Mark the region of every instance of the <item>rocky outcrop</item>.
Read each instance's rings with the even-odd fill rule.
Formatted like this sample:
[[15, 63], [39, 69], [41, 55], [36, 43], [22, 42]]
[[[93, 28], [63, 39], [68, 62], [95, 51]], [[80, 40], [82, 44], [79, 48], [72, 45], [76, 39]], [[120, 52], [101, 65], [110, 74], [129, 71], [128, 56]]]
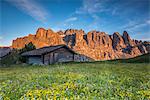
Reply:
[[149, 54], [150, 52], [150, 42], [146, 41], [144, 41], [143, 44], [146, 48], [146, 50]]
[[31, 34], [27, 36], [20, 38], [15, 39], [17, 40], [13, 40], [12, 47], [15, 48], [21, 49], [22, 48], [26, 45], [24, 44], [27, 44], [31, 42], [38, 48], [42, 47], [47, 46], [55, 45], [64, 44], [64, 42], [60, 34], [58, 33], [53, 32], [51, 29], [46, 30], [43, 28], [39, 28], [36, 33], [35, 35], [31, 35]]
[[125, 30], [123, 33], [123, 38], [125, 45], [130, 46], [134, 46], [133, 42], [130, 37], [129, 35]]
[[118, 32], [115, 32], [113, 35], [113, 48], [117, 51], [121, 51], [124, 50], [122, 49], [126, 47], [125, 42], [122, 37]]
[[150, 44], [146, 43], [144, 45], [144, 42], [136, 40], [132, 40], [129, 35], [126, 31], [123, 32], [123, 36], [116, 32], [112, 35], [109, 35], [104, 32], [95, 31], [91, 31], [86, 34], [83, 30], [69, 29], [63, 32], [64, 31], [61, 31], [55, 32], [50, 29], [47, 30], [43, 28], [39, 28], [36, 33], [35, 35], [30, 34], [27, 36], [20, 38], [15, 39], [17, 40], [13, 40], [12, 47], [20, 49], [30, 42], [31, 42], [38, 48], [46, 46], [50, 46], [54, 45], [65, 44], [67, 45], [75, 51], [81, 54], [96, 60], [103, 60], [120, 59], [129, 58], [144, 54], [148, 52], [150, 52], [149, 50]]

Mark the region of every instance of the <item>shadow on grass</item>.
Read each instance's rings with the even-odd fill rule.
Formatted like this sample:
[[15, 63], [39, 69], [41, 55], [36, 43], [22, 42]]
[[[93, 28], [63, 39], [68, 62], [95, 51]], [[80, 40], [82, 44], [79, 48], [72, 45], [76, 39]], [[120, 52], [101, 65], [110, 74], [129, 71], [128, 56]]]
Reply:
[[138, 56], [134, 58], [124, 59], [118, 59], [112, 60], [98, 61], [89, 61], [85, 62], [87, 61], [83, 62], [66, 62], [62, 64], [75, 64], [86, 63], [90, 63], [88, 64], [92, 63], [90, 64], [97, 63], [103, 63], [101, 64], [106, 63], [150, 63], [150, 53], [146, 54], [143, 55], [139, 56]]

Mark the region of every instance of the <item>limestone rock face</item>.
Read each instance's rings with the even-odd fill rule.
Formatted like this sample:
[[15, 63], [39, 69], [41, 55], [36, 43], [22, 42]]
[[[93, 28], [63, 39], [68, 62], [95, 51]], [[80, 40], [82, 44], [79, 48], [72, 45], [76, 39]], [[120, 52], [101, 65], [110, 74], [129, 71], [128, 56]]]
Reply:
[[118, 51], [122, 51], [122, 48], [125, 48], [126, 46], [124, 41], [121, 35], [117, 32], [116, 31], [113, 35], [113, 48]]
[[146, 48], [146, 50], [149, 54], [150, 52], [150, 42], [146, 41], [144, 41], [143, 44]]
[[47, 36], [46, 32], [48, 31], [43, 28], [39, 28], [36, 33], [36, 37], [38, 38], [42, 38], [40, 37], [45, 38], [46, 38], [46, 34]]
[[26, 45], [24, 44], [27, 44], [31, 42], [38, 48], [42, 47], [47, 46], [55, 45], [64, 44], [64, 42], [62, 38], [59, 34], [60, 33], [56, 33], [54, 32], [50, 29], [47, 30], [43, 28], [39, 28], [36, 33], [35, 35], [31, 35], [20, 38], [18, 38], [15, 40], [13, 40], [12, 47], [15, 48], [21, 49], [22, 48]]
[[65, 31], [65, 35], [71, 35], [79, 31], [75, 29], [68, 29]]
[[125, 30], [123, 33], [124, 44], [125, 43], [126, 45], [133, 46], [134, 45], [129, 35]]
[[55, 32], [53, 30], [49, 29], [47, 30], [43, 28], [39, 28], [36, 33], [35, 35], [29, 34], [29, 35], [24, 37], [18, 38], [15, 40], [13, 40], [12, 47], [13, 48], [17, 48], [19, 49], [24, 47], [24, 46], [30, 42], [31, 42], [38, 48], [46, 46], [50, 46], [55, 45], [65, 44], [67, 45], [75, 51], [80, 54], [88, 57], [95, 60], [105, 60], [118, 59], [122, 59], [129, 58], [144, 54], [150, 52], [150, 43], [148, 42], [144, 42], [136, 40], [132, 40], [129, 35], [126, 31], [123, 32], [123, 36], [116, 32], [112, 35], [109, 35], [104, 32], [95, 31], [91, 31], [86, 34], [83, 30], [69, 29], [65, 31], [61, 31]]
[[98, 60], [104, 60], [108, 59], [106, 60], [114, 59], [115, 57], [114, 51], [112, 47], [112, 41], [111, 37], [104, 32], [92, 31], [90, 32], [88, 32], [87, 37], [87, 41], [88, 47], [91, 51], [92, 50], [94, 51], [92, 52], [96, 54], [91, 54], [92, 55]]

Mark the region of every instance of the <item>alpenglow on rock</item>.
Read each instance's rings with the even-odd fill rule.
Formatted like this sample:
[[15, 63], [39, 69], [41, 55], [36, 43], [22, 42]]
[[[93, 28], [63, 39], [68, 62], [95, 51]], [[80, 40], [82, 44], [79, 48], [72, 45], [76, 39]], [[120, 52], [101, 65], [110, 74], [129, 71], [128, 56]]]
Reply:
[[47, 30], [43, 28], [39, 28], [36, 33], [35, 35], [30, 34], [27, 36], [15, 39], [12, 43], [12, 48], [22, 49], [20, 48], [22, 48], [27, 44], [31, 42], [37, 47], [35, 48], [40, 48], [46, 46], [50, 46], [64, 44], [71, 48], [78, 53], [86, 56], [91, 58], [95, 60], [105, 60], [118, 59], [122, 59], [129, 58], [144, 54], [150, 52], [150, 43], [148, 42], [143, 42], [136, 40], [132, 40], [129, 35], [126, 31], [123, 32], [123, 36], [116, 32], [112, 35], [109, 35], [104, 32], [95, 31], [91, 31], [86, 34], [83, 30], [71, 29], [65, 30], [67, 31], [62, 31], [54, 32], [53, 30], [49, 29]]

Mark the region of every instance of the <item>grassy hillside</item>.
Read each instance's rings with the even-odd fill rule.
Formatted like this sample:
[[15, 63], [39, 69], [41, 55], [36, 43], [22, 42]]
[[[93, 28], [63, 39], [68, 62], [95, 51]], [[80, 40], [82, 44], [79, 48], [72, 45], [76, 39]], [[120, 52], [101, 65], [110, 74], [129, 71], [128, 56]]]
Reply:
[[63, 100], [67, 98], [69, 100], [74, 100], [72, 99], [79, 100], [122, 100], [146, 100], [150, 99], [150, 66], [148, 63], [128, 64], [130, 63], [123, 64], [125, 63], [109, 63], [111, 64], [105, 63], [75, 63], [73, 64], [70, 63], [66, 64], [61, 64], [45, 66], [31, 66], [23, 65], [25, 66], [18, 65], [7, 67], [0, 68], [0, 98], [4, 98], [4, 100], [10, 99], [13, 100], [23, 99], [27, 100], [34, 99], [44, 100], [48, 99], [59, 100]]
[[146, 54], [143, 55], [139, 56], [138, 56], [134, 58], [127, 59], [113, 60], [113, 61], [127, 63], [150, 63], [150, 53]]

